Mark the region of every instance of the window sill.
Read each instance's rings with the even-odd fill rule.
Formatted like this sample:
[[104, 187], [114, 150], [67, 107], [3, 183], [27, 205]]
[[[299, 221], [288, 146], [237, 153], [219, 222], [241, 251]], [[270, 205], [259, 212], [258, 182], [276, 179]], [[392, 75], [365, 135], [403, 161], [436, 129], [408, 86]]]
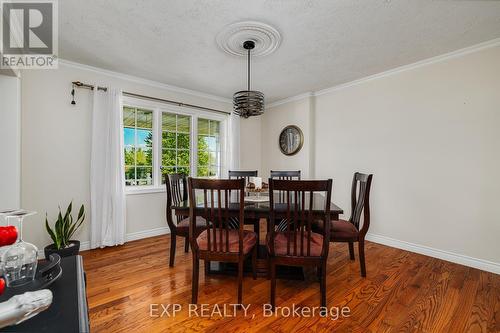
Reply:
[[166, 190], [164, 186], [160, 187], [156, 187], [142, 186], [144, 187], [130, 188], [126, 188], [125, 190], [125, 194], [128, 195], [135, 195], [144, 194], [157, 193], [166, 192]]

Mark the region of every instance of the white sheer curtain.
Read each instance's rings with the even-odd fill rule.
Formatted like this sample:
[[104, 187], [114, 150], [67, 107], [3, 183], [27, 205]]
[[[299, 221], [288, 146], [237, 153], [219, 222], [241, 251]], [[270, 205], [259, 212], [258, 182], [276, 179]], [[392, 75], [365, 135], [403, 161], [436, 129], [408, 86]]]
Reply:
[[234, 114], [228, 115], [227, 128], [227, 137], [226, 162], [225, 169], [223, 173], [227, 178], [228, 175], [228, 170], [239, 170], [240, 162], [240, 117]]
[[90, 182], [91, 202], [91, 248], [119, 245], [124, 243], [125, 235], [125, 198], [123, 134], [122, 107], [122, 91], [109, 87], [106, 92], [94, 88], [94, 95], [92, 121], [91, 166]]

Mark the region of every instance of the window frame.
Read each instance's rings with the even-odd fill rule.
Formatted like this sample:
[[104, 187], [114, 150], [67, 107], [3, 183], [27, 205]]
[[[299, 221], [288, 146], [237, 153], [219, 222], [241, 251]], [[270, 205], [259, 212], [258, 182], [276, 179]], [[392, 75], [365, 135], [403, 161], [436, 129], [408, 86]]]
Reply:
[[163, 130], [162, 125], [161, 116], [164, 112], [187, 116], [190, 116], [191, 123], [190, 134], [190, 177], [197, 177], [198, 157], [198, 118], [208, 119], [220, 122], [220, 143], [221, 161], [218, 172], [220, 176], [227, 164], [227, 147], [228, 133], [227, 129], [229, 116], [187, 107], [182, 107], [159, 102], [151, 101], [127, 96], [123, 96], [122, 115], [123, 113], [123, 107], [140, 108], [153, 111], [153, 148], [153, 185], [148, 185], [126, 186], [125, 189], [126, 194], [139, 194], [165, 192], [166, 190], [165, 186], [162, 182], [162, 173], [160, 168], [162, 161], [162, 134]]
[[[123, 109], [126, 107], [134, 109], [134, 127], [126, 126], [122, 125], [125, 131], [125, 128], [130, 128], [134, 130], [134, 144], [132, 145], [134, 150], [134, 165], [127, 165], [124, 161], [124, 169], [128, 166], [134, 168], [134, 172], [135, 178], [133, 179], [137, 180], [137, 168], [151, 168], [153, 173], [154, 165], [154, 160], [151, 161], [151, 165], [143, 165], [137, 164], [137, 153], [139, 148], [137, 139], [138, 137], [138, 131], [143, 130], [147, 131], [151, 131], [152, 135], [154, 135], [153, 131], [154, 127], [154, 111], [148, 108], [138, 107], [134, 107], [127, 105], [122, 105], [122, 117], [123, 115]], [[137, 111], [146, 111], [151, 112], [151, 128], [143, 127], [137, 127]], [[126, 187], [149, 187], [153, 185], [135, 185], [133, 186], [129, 185]], [[152, 156], [154, 159], [154, 144], [151, 148]], [[124, 145], [124, 149], [129, 145]], [[152, 177], [152, 182], [154, 182], [153, 175]], [[154, 140], [154, 136], [152, 139]], [[124, 130], [123, 134], [124, 135]]]
[[[209, 126], [208, 130], [209, 130], [208, 134], [200, 134], [198, 129], [196, 135], [197, 153], [195, 162], [196, 164], [196, 178], [199, 164], [198, 159], [198, 155], [199, 149], [198, 144], [200, 136], [211, 137], [215, 137], [210, 134], [210, 121], [215, 121], [219, 122], [219, 136], [220, 148], [216, 146], [215, 152], [209, 149], [204, 151], [211, 155], [212, 151], [216, 157], [219, 156], [218, 165], [211, 164], [209, 158], [209, 163], [207, 167], [208, 169], [208, 173], [210, 173], [212, 169], [212, 165], [218, 167], [217, 172], [220, 178], [222, 171], [223, 167], [223, 163], [222, 156], [223, 158], [222, 140], [223, 131], [221, 128], [223, 123], [217, 120], [204, 117], [198, 117], [199, 121], [200, 118], [205, 120], [209, 120]], [[205, 176], [198, 176], [203, 177]], [[198, 125], [198, 120], [197, 124]]]

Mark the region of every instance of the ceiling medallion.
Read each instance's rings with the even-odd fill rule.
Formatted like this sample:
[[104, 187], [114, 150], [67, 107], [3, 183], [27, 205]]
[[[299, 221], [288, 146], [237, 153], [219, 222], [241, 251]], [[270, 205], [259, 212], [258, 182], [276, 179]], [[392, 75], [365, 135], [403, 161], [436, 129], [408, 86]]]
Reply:
[[233, 96], [233, 112], [241, 117], [246, 118], [263, 114], [265, 109], [264, 100], [264, 96], [263, 92], [251, 90], [250, 85], [250, 59], [251, 55], [255, 57], [268, 55], [274, 52], [279, 46], [281, 42], [281, 35], [274, 27], [260, 22], [250, 21], [245, 21], [232, 24], [227, 26], [217, 35], [216, 39], [217, 43], [222, 50], [229, 54], [239, 56], [247, 56], [247, 90], [237, 91]]
[[231, 24], [227, 26], [217, 35], [216, 40], [220, 48], [227, 53], [238, 56], [247, 56], [247, 50], [243, 46], [244, 41], [252, 41], [256, 44], [253, 50], [252, 48], [252, 56], [256, 57], [269, 55], [275, 51], [280, 45], [282, 38], [278, 30], [271, 26], [260, 22], [252, 21], [245, 21]]

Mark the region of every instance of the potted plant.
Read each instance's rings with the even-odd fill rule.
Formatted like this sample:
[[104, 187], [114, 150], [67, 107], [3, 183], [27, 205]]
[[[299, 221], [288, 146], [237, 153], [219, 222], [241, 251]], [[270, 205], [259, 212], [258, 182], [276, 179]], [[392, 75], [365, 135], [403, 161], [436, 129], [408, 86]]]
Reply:
[[49, 258], [50, 254], [56, 253], [63, 257], [75, 255], [79, 254], [80, 245], [80, 241], [71, 239], [75, 233], [83, 223], [85, 219], [85, 213], [83, 203], [80, 209], [76, 220], [73, 219], [72, 212], [72, 202], [71, 202], [63, 215], [59, 206], [59, 213], [53, 229], [50, 226], [46, 215], [46, 220], [45, 222], [47, 231], [54, 243], [44, 247], [45, 258]]

